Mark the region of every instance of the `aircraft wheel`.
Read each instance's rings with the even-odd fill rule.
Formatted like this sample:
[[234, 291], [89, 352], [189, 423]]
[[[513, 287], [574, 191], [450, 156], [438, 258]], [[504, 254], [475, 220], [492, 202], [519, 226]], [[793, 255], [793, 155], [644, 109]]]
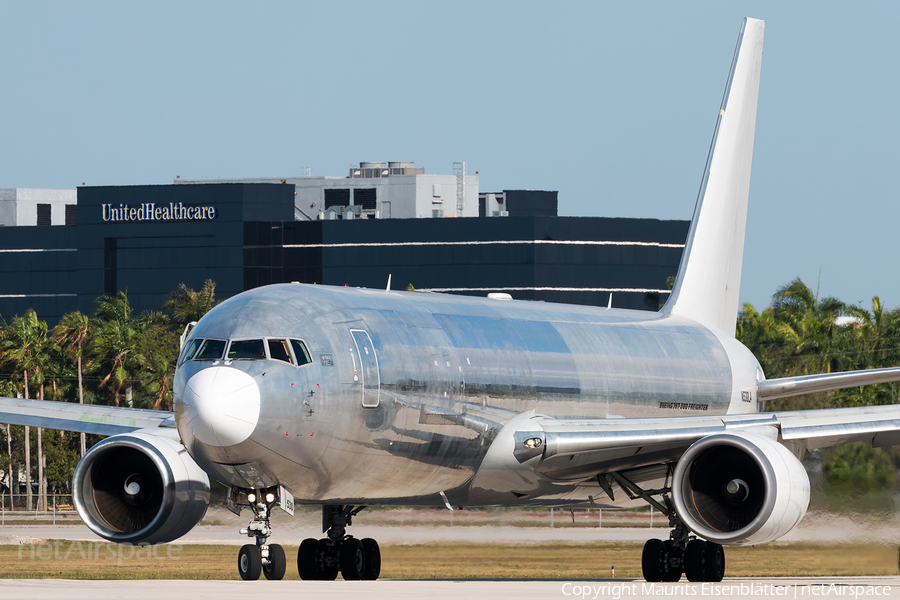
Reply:
[[725, 571], [725, 561], [724, 550], [721, 544], [707, 542], [707, 549], [709, 556], [709, 567], [707, 573], [707, 577], [706, 581], [711, 582], [720, 582], [723, 580]]
[[689, 581], [694, 582], [701, 582], [708, 581], [708, 573], [710, 565], [710, 554], [707, 542], [697, 539], [693, 539], [687, 545], [684, 557], [684, 572]]
[[341, 546], [339, 559], [340, 571], [344, 580], [358, 580], [362, 579], [366, 569], [364, 548], [360, 540], [353, 538], [348, 538], [343, 541]]
[[674, 556], [678, 551], [672, 540], [665, 540], [663, 543], [665, 550], [665, 558], [663, 564], [662, 582], [676, 582], [680, 580], [682, 573], [682, 562], [681, 557]]
[[664, 572], [664, 566], [667, 554], [664, 543], [658, 539], [650, 539], [644, 544], [642, 555], [642, 573], [645, 580], [649, 582], [661, 582]]
[[273, 544], [269, 546], [269, 564], [263, 566], [262, 570], [264, 575], [267, 580], [282, 580], [286, 571], [286, 557], [282, 546], [277, 544]]
[[326, 563], [325, 557], [328, 548], [328, 544], [330, 540], [326, 538], [323, 538], [318, 541], [321, 558], [317, 563], [320, 569], [318, 578], [321, 580], [325, 580], [332, 581], [336, 579], [339, 571], [339, 565], [336, 563], [330, 565]]
[[315, 580], [320, 579], [319, 574], [320, 545], [318, 540], [310, 538], [302, 540], [298, 550], [297, 561], [298, 574], [302, 580]]
[[242, 546], [239, 552], [238, 563], [239, 574], [243, 580], [258, 580], [260, 576], [262, 568], [261, 557], [257, 546], [249, 544]]
[[365, 538], [361, 540], [364, 551], [365, 565], [365, 569], [362, 576], [363, 580], [376, 580], [380, 574], [381, 560], [380, 549], [376, 540], [369, 538]]

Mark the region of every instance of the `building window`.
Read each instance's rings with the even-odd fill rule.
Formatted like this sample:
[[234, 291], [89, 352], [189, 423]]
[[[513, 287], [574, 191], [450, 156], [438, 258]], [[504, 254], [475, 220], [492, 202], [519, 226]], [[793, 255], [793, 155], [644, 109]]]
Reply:
[[65, 205], [65, 226], [72, 226], [77, 225], [78, 220], [77, 217], [77, 205]]
[[444, 217], [444, 210], [442, 209], [433, 209], [432, 212], [432, 218], [440, 218]]
[[115, 296], [117, 292], [117, 238], [104, 238], [104, 294], [108, 296]]
[[376, 188], [358, 188], [354, 190], [354, 205], [360, 207], [364, 210], [376, 210]]
[[51, 204], [37, 204], [37, 226], [51, 226], [52, 222], [51, 215]]
[[327, 188], [324, 190], [325, 196], [325, 209], [335, 206], [349, 206], [350, 202], [350, 188], [344, 189]]

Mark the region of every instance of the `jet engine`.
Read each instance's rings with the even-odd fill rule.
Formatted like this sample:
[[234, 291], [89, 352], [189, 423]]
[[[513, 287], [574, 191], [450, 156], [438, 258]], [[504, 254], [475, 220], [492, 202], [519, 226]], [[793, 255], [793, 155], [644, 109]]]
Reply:
[[208, 476], [193, 460], [179, 441], [142, 431], [108, 437], [91, 448], [79, 463], [74, 476], [74, 502], [79, 515], [94, 533], [112, 542], [144, 545], [166, 543], [179, 538], [201, 521], [209, 505], [210, 489]]
[[747, 432], [730, 432], [710, 435], [693, 444], [680, 459], [674, 471], [672, 490], [677, 513], [692, 532], [710, 541], [722, 544], [745, 545], [770, 542], [784, 535], [800, 522], [807, 510], [810, 494], [809, 479], [800, 461], [784, 446], [766, 436]]

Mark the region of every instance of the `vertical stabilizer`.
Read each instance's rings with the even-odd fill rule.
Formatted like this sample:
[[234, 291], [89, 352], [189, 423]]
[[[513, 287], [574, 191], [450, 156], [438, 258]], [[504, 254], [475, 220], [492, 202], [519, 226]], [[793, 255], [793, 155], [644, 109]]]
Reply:
[[764, 20], [744, 18], [717, 122], [690, 229], [673, 291], [663, 310], [667, 314], [681, 315], [733, 335], [737, 318], [743, 252], [764, 32]]

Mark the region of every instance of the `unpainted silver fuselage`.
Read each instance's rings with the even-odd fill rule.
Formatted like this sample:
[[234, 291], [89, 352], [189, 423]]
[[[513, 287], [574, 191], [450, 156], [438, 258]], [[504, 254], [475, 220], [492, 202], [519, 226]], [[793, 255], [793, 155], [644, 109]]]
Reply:
[[[279, 360], [187, 361], [177, 367], [174, 386], [176, 422], [185, 445], [198, 464], [219, 481], [242, 488], [260, 488], [283, 483], [301, 503], [400, 504], [443, 505], [442, 491], [452, 504], [469, 504], [469, 485], [496, 434], [512, 417], [527, 411], [556, 418], [598, 418], [676, 416], [756, 411], [756, 405], [740, 395], [745, 383], [761, 375], [753, 355], [731, 337], [684, 319], [640, 311], [420, 293], [289, 284], [267, 286], [245, 292], [217, 306], [192, 329], [190, 339], [296, 338], [305, 341], [313, 362], [299, 367]], [[186, 383], [201, 370], [235, 368], [251, 376], [259, 388], [259, 418], [248, 439], [235, 444], [203, 443], [185, 422], [184, 397]], [[534, 499], [531, 504], [587, 497], [570, 486], [560, 490], [559, 498]], [[376, 375], [366, 349], [358, 343], [360, 332], [368, 333], [377, 363]]]

